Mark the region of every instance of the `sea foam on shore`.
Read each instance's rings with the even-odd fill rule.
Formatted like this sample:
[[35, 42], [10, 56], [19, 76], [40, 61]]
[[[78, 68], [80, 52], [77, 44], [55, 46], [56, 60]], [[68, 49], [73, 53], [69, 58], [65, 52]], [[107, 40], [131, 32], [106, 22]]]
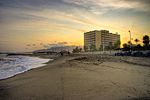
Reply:
[[14, 56], [9, 56], [5, 55], [7, 56], [2, 55], [1, 57], [0, 55], [0, 79], [5, 79], [13, 76], [17, 74], [22, 73], [31, 69], [44, 66], [46, 62], [50, 61], [51, 60], [53, 59], [45, 59], [37, 57], [21, 56], [16, 56], [18, 55]]

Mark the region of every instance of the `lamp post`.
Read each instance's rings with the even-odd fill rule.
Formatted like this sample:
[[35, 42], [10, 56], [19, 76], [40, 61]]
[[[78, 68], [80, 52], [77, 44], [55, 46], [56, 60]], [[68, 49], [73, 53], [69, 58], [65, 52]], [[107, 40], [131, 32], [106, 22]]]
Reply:
[[132, 39], [131, 35], [131, 31], [129, 29], [130, 39], [130, 52], [132, 52], [131, 46], [132, 47], [131, 39]]

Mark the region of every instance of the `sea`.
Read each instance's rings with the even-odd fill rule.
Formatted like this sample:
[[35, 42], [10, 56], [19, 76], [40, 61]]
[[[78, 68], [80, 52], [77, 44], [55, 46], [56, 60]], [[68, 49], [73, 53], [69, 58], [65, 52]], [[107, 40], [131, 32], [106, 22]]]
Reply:
[[5, 79], [13, 76], [27, 71], [31, 69], [41, 67], [46, 65], [46, 63], [54, 59], [45, 59], [37, 57], [26, 56], [16, 55], [12, 55], [10, 56], [6, 54], [0, 54], [0, 80], [3, 79]]

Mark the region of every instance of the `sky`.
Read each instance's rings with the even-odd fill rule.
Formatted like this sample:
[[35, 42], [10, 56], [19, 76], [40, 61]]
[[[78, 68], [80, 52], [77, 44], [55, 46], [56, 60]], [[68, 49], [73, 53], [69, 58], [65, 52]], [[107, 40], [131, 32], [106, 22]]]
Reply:
[[121, 42], [122, 44], [129, 41], [129, 35], [128, 31], [130, 30], [132, 34], [133, 41], [134, 43], [134, 39], [138, 38], [142, 44], [142, 38], [145, 34], [150, 36], [150, 0], [0, 0], [0, 52], [22, 52], [31, 51], [44, 48], [48, 48], [52, 46], [67, 45], [72, 45], [83, 46], [84, 44], [83, 37], [83, 33], [89, 31], [96, 30], [100, 30], [104, 29], [114, 33], [118, 32], [121, 36]]

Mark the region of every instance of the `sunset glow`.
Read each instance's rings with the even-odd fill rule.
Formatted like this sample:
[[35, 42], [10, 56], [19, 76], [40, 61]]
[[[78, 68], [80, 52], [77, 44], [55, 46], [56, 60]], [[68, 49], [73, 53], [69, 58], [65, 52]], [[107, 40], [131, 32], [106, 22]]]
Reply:
[[121, 42], [123, 43], [129, 41], [129, 35], [128, 30], [131, 30], [133, 40], [138, 38], [142, 44], [142, 39], [143, 35], [150, 35], [150, 22], [149, 18], [150, 14], [150, 0], [1, 0], [0, 3], [0, 52], [15, 52], [30, 51], [49, 47], [55, 45], [78, 45], [83, 46], [83, 33], [88, 31], [105, 29], [110, 31], [114, 33], [118, 32], [121, 36]]

